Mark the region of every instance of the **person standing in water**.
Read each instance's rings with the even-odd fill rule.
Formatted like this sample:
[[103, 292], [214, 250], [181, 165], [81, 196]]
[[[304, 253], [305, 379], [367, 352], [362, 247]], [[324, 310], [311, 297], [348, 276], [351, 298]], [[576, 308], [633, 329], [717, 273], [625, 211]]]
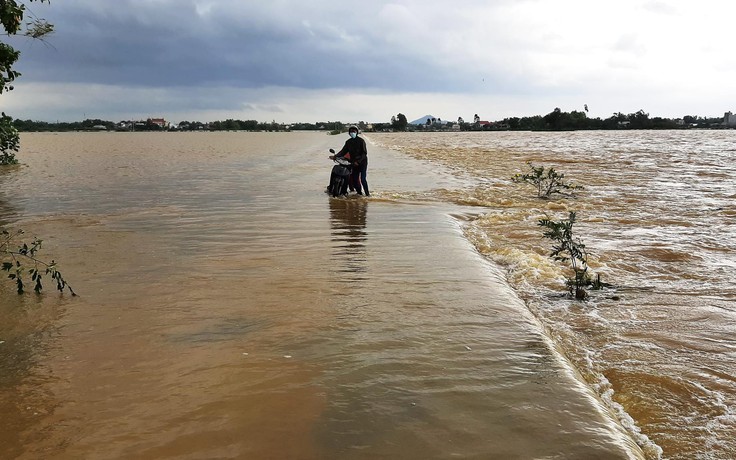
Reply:
[[350, 161], [352, 162], [352, 174], [351, 181], [357, 193], [362, 195], [364, 191], [366, 197], [370, 195], [366, 177], [368, 164], [366, 143], [364, 139], [358, 135], [360, 130], [355, 126], [350, 126], [348, 132], [350, 137], [345, 143], [344, 147], [334, 155], [329, 157], [332, 159], [345, 156], [349, 154]]

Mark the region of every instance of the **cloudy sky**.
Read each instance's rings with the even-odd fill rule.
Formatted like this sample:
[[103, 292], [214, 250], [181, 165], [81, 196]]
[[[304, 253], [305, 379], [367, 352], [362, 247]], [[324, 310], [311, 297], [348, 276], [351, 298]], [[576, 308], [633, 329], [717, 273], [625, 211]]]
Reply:
[[733, 0], [395, 0], [391, 1], [265, 0], [54, 0], [49, 4], [30, 3], [32, 13], [55, 24], [56, 31], [44, 42], [18, 38], [10, 42], [23, 53], [17, 67], [23, 74], [10, 94], [0, 96], [0, 109], [17, 118], [50, 121], [73, 121], [91, 117], [112, 120], [159, 117], [176, 122], [183, 120], [209, 121], [230, 118], [285, 122], [331, 120], [381, 122], [400, 112], [410, 120], [429, 114], [448, 120], [471, 119], [475, 113], [491, 121], [510, 116], [543, 115], [558, 107], [566, 111], [590, 108], [590, 116], [608, 117], [615, 112], [632, 113], [642, 108], [652, 116], [679, 117], [685, 115], [722, 116], [725, 111], [736, 111], [736, 55], [733, 51], [736, 4]]

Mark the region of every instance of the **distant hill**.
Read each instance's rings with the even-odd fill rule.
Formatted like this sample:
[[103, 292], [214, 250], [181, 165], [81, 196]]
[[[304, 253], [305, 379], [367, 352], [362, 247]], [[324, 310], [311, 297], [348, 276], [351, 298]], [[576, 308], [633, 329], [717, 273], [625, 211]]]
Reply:
[[[413, 121], [410, 121], [409, 124], [418, 125], [422, 125], [426, 124], [426, 120], [429, 118], [434, 118], [436, 119], [438, 117], [431, 115], [426, 115], [424, 116], [419, 118]], [[445, 122], [446, 124], [446, 120], [442, 120], [443, 125]]]

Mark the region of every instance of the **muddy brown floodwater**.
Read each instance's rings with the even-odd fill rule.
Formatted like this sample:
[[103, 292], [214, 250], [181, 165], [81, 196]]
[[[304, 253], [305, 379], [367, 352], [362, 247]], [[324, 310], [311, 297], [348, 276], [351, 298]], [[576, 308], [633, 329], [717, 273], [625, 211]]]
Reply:
[[[337, 458], [517, 458], [614, 459], [665, 458], [727, 458], [733, 452], [734, 348], [733, 287], [701, 272], [703, 266], [727, 276], [733, 272], [733, 169], [685, 165], [693, 181], [678, 199], [669, 157], [660, 159], [672, 139], [636, 140], [592, 134], [561, 134], [529, 140], [530, 134], [424, 136], [422, 151], [412, 146], [418, 135], [368, 134], [372, 198], [331, 199], [323, 193], [331, 167], [326, 149], [340, 147], [344, 139], [319, 133], [31, 133], [22, 135], [21, 166], [0, 172], [0, 224], [44, 239], [43, 257], [55, 260], [80, 296], [57, 295], [48, 284], [46, 294], [17, 296], [9, 282], [0, 283], [0, 458]], [[617, 280], [620, 302], [597, 296], [584, 305], [559, 297], [560, 268], [549, 262], [533, 221], [542, 212], [563, 212], [578, 205], [584, 234], [606, 276]], [[553, 162], [586, 187], [587, 198], [540, 203], [507, 179], [526, 160]], [[604, 145], [608, 158], [578, 161]], [[692, 140], [679, 138], [679, 155], [686, 155]], [[726, 163], [701, 154], [692, 163]], [[629, 171], [655, 164], [636, 180]], [[598, 162], [606, 162], [608, 175], [597, 177]], [[687, 195], [688, 205], [663, 214]]]

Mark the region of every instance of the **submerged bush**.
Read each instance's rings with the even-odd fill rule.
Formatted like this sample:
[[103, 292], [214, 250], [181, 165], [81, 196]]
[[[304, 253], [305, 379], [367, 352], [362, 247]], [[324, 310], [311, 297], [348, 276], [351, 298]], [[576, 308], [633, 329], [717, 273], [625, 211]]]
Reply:
[[540, 219], [538, 225], [546, 228], [543, 236], [552, 240], [556, 243], [553, 247], [550, 257], [559, 262], [569, 262], [573, 275], [567, 278], [566, 283], [569, 293], [579, 300], [585, 300], [588, 295], [584, 288], [589, 287], [595, 290], [604, 287], [599, 275], [593, 280], [588, 272], [587, 252], [585, 244], [573, 234], [573, 226], [576, 220], [576, 213], [571, 211], [567, 220], [553, 221], [549, 219]]
[[[535, 166], [530, 162], [526, 162], [531, 170], [528, 174], [517, 174], [512, 177], [512, 181], [519, 183], [528, 183], [534, 185], [537, 189], [537, 196], [540, 198], [549, 198], [552, 194], [573, 195], [576, 190], [583, 190], [582, 186], [566, 183], [564, 180], [565, 175], [558, 173], [555, 169], [551, 167], [547, 169], [543, 166]], [[563, 190], [570, 191], [570, 193], [563, 192]]]

